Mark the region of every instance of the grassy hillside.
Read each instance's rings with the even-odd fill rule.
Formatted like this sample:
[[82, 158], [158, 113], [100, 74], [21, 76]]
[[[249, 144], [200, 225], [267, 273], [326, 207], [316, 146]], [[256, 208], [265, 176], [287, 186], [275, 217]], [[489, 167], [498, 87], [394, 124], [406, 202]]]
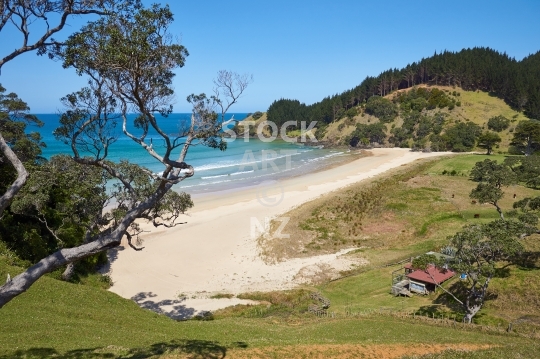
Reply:
[[[266, 256], [277, 260], [333, 252], [343, 248], [358, 247], [348, 258], [360, 258], [369, 263], [347, 274], [358, 274], [318, 287], [332, 302], [332, 310], [360, 312], [367, 310], [375, 310], [381, 307], [397, 310], [420, 310], [426, 312], [459, 314], [460, 309], [448, 304], [447, 299], [438, 293], [426, 297], [394, 298], [389, 293], [392, 271], [400, 269], [400, 265], [380, 267], [389, 264], [445, 246], [448, 242], [447, 237], [455, 233], [468, 223], [483, 223], [499, 218], [492, 205], [473, 203], [468, 195], [476, 184], [468, 179], [469, 172], [476, 162], [487, 158], [500, 161], [504, 160], [504, 155], [457, 155], [439, 160], [424, 161], [406, 169], [398, 169], [386, 176], [352, 186], [311, 202], [284, 215], [291, 218], [287, 232], [291, 234], [291, 238], [264, 242]], [[536, 235], [526, 239], [526, 249], [531, 252], [531, 261], [527, 265], [507, 267], [508, 271], [492, 281], [488, 303], [475, 321], [482, 324], [505, 325], [511, 322], [526, 323], [540, 329], [540, 261], [537, 255], [540, 251], [540, 236]], [[506, 194], [500, 203], [505, 211], [510, 210], [515, 199], [539, 195], [539, 191], [517, 185], [504, 189]], [[457, 279], [446, 284], [453, 287]]]
[[256, 136], [259, 125], [263, 124], [263, 129], [262, 134], [267, 137], [270, 137], [271, 134], [268, 129], [265, 125], [267, 120], [267, 114], [262, 112], [262, 116], [255, 119], [252, 114], [241, 121], [238, 122], [234, 129], [238, 136], [244, 136], [245, 126], [246, 123], [250, 123], [248, 130], [250, 136]]
[[[459, 101], [461, 106], [457, 106], [450, 110], [446, 108], [427, 111], [423, 113], [432, 114], [439, 112], [448, 114], [447, 120], [445, 128], [457, 121], [470, 121], [480, 126], [487, 131], [487, 121], [492, 117], [500, 115], [504, 116], [512, 121], [509, 129], [499, 133], [502, 140], [499, 147], [495, 152], [507, 152], [512, 136], [512, 132], [519, 121], [528, 119], [523, 113], [515, 111], [501, 99], [490, 95], [489, 93], [477, 91], [465, 91], [457, 87], [441, 86], [429, 86], [430, 89], [437, 88], [443, 91], [454, 100]], [[337, 121], [330, 124], [324, 137], [324, 140], [337, 143], [344, 141], [354, 130], [357, 123], [368, 124], [378, 123], [379, 119], [366, 113], [362, 106], [358, 107], [359, 114], [351, 118], [344, 117]], [[403, 119], [400, 114], [393, 122], [386, 125], [388, 135], [393, 127], [401, 127], [403, 123]], [[398, 93], [410, 91], [410, 89], [400, 90], [384, 97], [392, 100]], [[454, 91], [460, 94], [458, 96], [453, 96]], [[416, 88], [424, 87], [428, 87], [425, 85], [421, 85]]]
[[[518, 345], [524, 355], [539, 349], [538, 345], [527, 339], [515, 336], [488, 334], [477, 331], [469, 332], [377, 315], [360, 318], [320, 319], [309, 317], [286, 319], [280, 317], [254, 318], [227, 318], [210, 321], [197, 321], [177, 322], [165, 317], [140, 308], [134, 303], [103, 290], [89, 286], [69, 284], [47, 278], [43, 278], [30, 290], [1, 309], [0, 324], [0, 358], [186, 358], [233, 358], [288, 357], [293, 358], [312, 357], [308, 353], [321, 353], [319, 357], [340, 353], [352, 358], [377, 350], [383, 353], [420, 354], [443, 351], [448, 348], [459, 349], [480, 349], [489, 346], [504, 346], [509, 353], [514, 351], [513, 346]], [[2, 265], [2, 275], [14, 269]], [[423, 351], [410, 351], [410, 347], [422, 347]], [[378, 357], [397, 357], [382, 355]]]

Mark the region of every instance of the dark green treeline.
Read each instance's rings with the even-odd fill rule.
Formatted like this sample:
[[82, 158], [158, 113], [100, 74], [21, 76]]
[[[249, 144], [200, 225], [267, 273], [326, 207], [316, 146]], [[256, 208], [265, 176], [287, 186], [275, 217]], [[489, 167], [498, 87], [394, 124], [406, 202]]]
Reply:
[[321, 101], [310, 105], [306, 105], [296, 100], [282, 99], [274, 101], [268, 109], [268, 120], [280, 125], [287, 121], [319, 121], [328, 124], [344, 116], [348, 110], [362, 103], [373, 95], [384, 96], [395, 90], [409, 88], [419, 84], [457, 86], [467, 90], [479, 90], [489, 92], [502, 99], [513, 108], [524, 112], [529, 118], [540, 119], [540, 51], [519, 61], [504, 54], [489, 48], [474, 48], [453, 52], [445, 51], [409, 65], [401, 69], [390, 69], [375, 77], [367, 77], [359, 86], [336, 95], [327, 97]]

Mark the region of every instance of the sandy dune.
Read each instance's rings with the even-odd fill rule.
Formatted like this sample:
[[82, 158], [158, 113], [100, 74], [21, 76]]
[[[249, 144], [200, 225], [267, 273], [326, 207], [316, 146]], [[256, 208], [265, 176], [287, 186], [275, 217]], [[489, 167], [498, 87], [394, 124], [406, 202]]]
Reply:
[[[112, 291], [126, 298], [132, 298], [144, 307], [165, 313], [176, 318], [186, 318], [202, 310], [213, 310], [235, 304], [249, 302], [236, 299], [208, 299], [210, 295], [220, 292], [235, 293], [291, 288], [299, 283], [297, 274], [311, 271], [318, 266], [331, 267], [342, 270], [351, 264], [340, 258], [346, 251], [308, 258], [294, 259], [272, 265], [265, 264], [259, 257], [255, 239], [263, 228], [266, 219], [274, 218], [294, 207], [327, 193], [421, 158], [440, 156], [442, 153], [427, 153], [411, 152], [406, 149], [374, 149], [371, 155], [332, 169], [242, 190], [209, 194], [195, 198], [195, 208], [185, 219], [188, 223], [173, 229], [155, 229], [148, 227], [152, 232], [145, 235], [144, 250], [135, 251], [125, 245], [110, 253], [111, 261]], [[281, 234], [288, 233], [285, 226]]]

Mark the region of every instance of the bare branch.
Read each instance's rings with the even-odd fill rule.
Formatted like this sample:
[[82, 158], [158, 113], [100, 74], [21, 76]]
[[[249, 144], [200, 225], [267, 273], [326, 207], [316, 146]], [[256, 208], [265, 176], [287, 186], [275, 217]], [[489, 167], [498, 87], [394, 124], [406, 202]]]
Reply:
[[[3, 65], [24, 53], [36, 50], [41, 49], [45, 46], [47, 40], [60, 31], [65, 27], [67, 19], [70, 15], [87, 15], [92, 14], [104, 16], [108, 14], [108, 12], [97, 8], [86, 8], [74, 9], [73, 4], [66, 6], [62, 12], [60, 19], [55, 27], [51, 28], [47, 25], [47, 29], [39, 39], [32, 44], [28, 44], [29, 31], [27, 27], [29, 21], [31, 21], [30, 17], [34, 13], [31, 11], [27, 11], [35, 4], [24, 2], [14, 2], [13, 7], [10, 8], [0, 24], [0, 31], [8, 21], [12, 21], [23, 34], [24, 39], [22, 46], [0, 59], [0, 71]], [[21, 23], [18, 26], [13, 19], [13, 14], [17, 14], [20, 18]], [[38, 18], [46, 19], [44, 14], [35, 17]], [[17, 8], [21, 11], [17, 12]], [[69, 1], [68, 4], [73, 2]]]
[[125, 234], [128, 241], [128, 245], [133, 249], [137, 251], [141, 251], [146, 247], [136, 247], [132, 242], [132, 235], [127, 232]]
[[45, 217], [41, 215], [42, 216], [34, 216], [38, 221], [45, 225], [45, 226], [47, 230], [57, 241], [62, 247], [64, 246], [64, 242], [59, 238], [54, 230], [50, 228]]
[[443, 287], [437, 282], [433, 276], [429, 271], [430, 270], [425, 270], [425, 271], [429, 276], [432, 280], [435, 285], [441, 289], [446, 293], [451, 296], [455, 300], [462, 305], [465, 304], [454, 295]]
[[224, 70], [220, 70], [217, 77], [214, 81], [215, 86], [214, 91], [216, 99], [220, 99], [222, 96], [226, 99], [217, 101], [220, 107], [223, 116], [229, 110], [231, 106], [237, 102], [249, 84], [253, 82], [253, 76], [248, 74], [240, 75], [231, 71]]

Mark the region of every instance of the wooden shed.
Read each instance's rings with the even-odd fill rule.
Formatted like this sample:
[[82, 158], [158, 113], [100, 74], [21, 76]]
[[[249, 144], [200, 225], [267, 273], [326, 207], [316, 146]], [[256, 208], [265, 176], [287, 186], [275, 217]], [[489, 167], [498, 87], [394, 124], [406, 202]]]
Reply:
[[432, 265], [428, 266], [427, 270], [414, 269], [410, 263], [404, 266], [405, 270], [405, 275], [409, 280], [409, 291], [421, 294], [427, 294], [435, 290], [436, 286], [441, 284], [454, 276], [456, 273], [449, 269], [439, 269]]

